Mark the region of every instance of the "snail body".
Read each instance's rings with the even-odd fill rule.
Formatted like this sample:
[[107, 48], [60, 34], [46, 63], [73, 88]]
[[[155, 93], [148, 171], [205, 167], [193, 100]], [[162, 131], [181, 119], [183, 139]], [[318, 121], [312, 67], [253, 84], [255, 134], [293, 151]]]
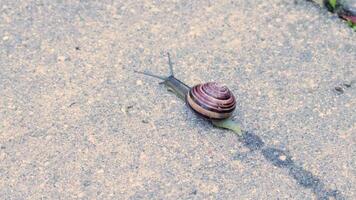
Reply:
[[168, 58], [170, 70], [170, 75], [166, 77], [157, 75], [147, 72], [142, 72], [136, 71], [134, 72], [140, 73], [163, 80], [162, 84], [166, 85], [170, 91], [174, 93], [180, 98], [185, 101], [190, 108], [205, 119], [214, 120], [222, 120], [227, 119], [232, 116], [232, 114], [236, 106], [236, 100], [234, 96], [230, 90], [224, 85], [214, 82], [209, 82], [200, 84], [190, 87], [188, 85], [174, 77], [173, 69], [169, 53]]

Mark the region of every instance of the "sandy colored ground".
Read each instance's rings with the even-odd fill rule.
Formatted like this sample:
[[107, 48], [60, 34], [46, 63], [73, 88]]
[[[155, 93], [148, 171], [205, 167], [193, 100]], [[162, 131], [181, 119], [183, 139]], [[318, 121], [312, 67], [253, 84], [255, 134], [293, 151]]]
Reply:
[[[221, 1], [140, 1], [0, 0], [0, 199], [302, 199], [356, 199], [356, 73], [356, 34], [337, 18], [304, 0], [288, 1], [283, 0]], [[167, 74], [167, 61], [163, 54], [167, 51], [171, 52], [177, 77], [191, 85], [208, 81], [219, 81], [227, 84], [237, 97], [238, 105], [233, 118], [241, 123], [243, 128], [264, 140], [264, 150], [253, 150], [249, 144], [227, 131], [215, 128], [195, 115], [179, 100], [154, 79], [135, 74], [133, 70], [148, 70], [161, 74]], [[281, 149], [289, 154], [294, 165], [282, 166], [272, 160], [270, 148]]]

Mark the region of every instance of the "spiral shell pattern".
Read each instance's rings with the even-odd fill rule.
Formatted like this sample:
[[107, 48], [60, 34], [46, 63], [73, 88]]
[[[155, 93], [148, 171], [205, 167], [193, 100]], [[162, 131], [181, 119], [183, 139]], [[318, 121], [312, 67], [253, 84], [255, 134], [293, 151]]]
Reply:
[[230, 90], [225, 86], [215, 82], [207, 82], [209, 83], [200, 84], [195, 86], [191, 89], [187, 95], [187, 102], [190, 107], [199, 114], [204, 117], [208, 119], [225, 119], [231, 116], [236, 106], [236, 101], [234, 96]]

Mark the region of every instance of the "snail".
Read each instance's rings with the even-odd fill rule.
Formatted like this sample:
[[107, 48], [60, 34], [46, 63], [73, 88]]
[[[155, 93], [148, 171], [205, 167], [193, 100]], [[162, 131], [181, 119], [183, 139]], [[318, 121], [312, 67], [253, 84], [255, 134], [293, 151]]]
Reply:
[[[209, 82], [200, 84], [190, 87], [186, 84], [175, 77], [173, 72], [173, 68], [169, 53], [167, 53], [168, 59], [168, 63], [170, 71], [169, 76], [160, 76], [147, 71], [143, 72], [134, 70], [135, 72], [163, 80], [160, 84], [167, 86], [168, 90], [174, 93], [181, 99], [185, 101], [188, 106], [200, 116], [212, 122], [213, 125], [222, 128], [229, 129], [243, 139], [243, 144], [252, 151], [260, 150], [265, 158], [275, 166], [289, 169], [293, 169], [291, 174], [293, 178], [303, 185], [306, 180], [298, 178], [301, 176], [294, 176], [295, 173], [307, 176], [319, 181], [319, 179], [313, 177], [311, 173], [301, 168], [294, 163], [291, 156], [281, 149], [270, 147], [264, 147], [264, 143], [261, 138], [256, 135], [246, 131], [242, 131], [239, 124], [231, 119], [232, 114], [236, 107], [236, 99], [230, 90], [224, 85], [214, 82]], [[324, 190], [312, 190], [319, 195], [319, 191], [326, 191]]]
[[167, 52], [168, 62], [170, 72], [168, 76], [163, 76], [154, 74], [150, 72], [144, 71], [145, 72], [135, 70], [135, 72], [156, 78], [162, 80], [161, 84], [165, 85], [168, 89], [170, 91], [177, 95], [180, 99], [184, 100], [189, 107], [196, 113], [200, 116], [212, 122], [216, 126], [229, 129], [240, 135], [241, 134], [241, 130], [238, 124], [232, 121], [231, 117], [236, 107], [236, 101], [235, 97], [231, 91], [227, 86], [220, 84], [216, 82], [209, 82], [200, 84], [190, 87], [186, 84], [178, 79], [174, 77], [173, 67], [170, 56]]

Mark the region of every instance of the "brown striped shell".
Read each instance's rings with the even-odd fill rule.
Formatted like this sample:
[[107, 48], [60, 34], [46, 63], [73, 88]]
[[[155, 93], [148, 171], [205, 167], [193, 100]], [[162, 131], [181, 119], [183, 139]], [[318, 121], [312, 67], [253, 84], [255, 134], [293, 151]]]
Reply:
[[216, 120], [229, 118], [232, 114], [236, 106], [236, 101], [234, 96], [230, 90], [225, 86], [222, 85], [215, 82], [207, 82], [209, 83], [200, 84], [192, 87], [186, 97], [188, 105], [196, 112], [202, 116], [208, 119], [216, 119]]

